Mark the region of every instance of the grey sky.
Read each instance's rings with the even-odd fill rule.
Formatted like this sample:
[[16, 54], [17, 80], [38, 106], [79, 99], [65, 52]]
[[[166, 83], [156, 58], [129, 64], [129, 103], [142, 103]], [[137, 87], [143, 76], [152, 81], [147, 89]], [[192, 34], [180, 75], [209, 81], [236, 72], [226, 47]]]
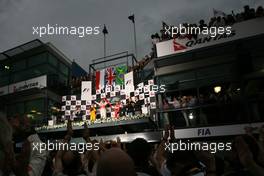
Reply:
[[[107, 54], [111, 54], [124, 51], [134, 52], [132, 23], [127, 18], [130, 14], [134, 13], [136, 17], [136, 25], [138, 45], [138, 56], [142, 57], [150, 52], [150, 35], [160, 30], [162, 21], [174, 25], [185, 22], [196, 22], [202, 19], [208, 20], [213, 14], [213, 8], [229, 13], [234, 9], [234, 13], [242, 11], [244, 5], [248, 4], [253, 7], [260, 5], [264, 5], [264, 0], [170, 0], [0, 0], [0, 52], [37, 38], [32, 33], [32, 26], [46, 26], [47, 24], [71, 26], [98, 26], [102, 27], [106, 23], [109, 33], [107, 36]], [[46, 36], [39, 39], [45, 42], [51, 42], [66, 55], [71, 59], [75, 59], [80, 65], [87, 69], [91, 59], [99, 58], [103, 56], [103, 34], [100, 35], [88, 36], [84, 38], [61, 36]]]

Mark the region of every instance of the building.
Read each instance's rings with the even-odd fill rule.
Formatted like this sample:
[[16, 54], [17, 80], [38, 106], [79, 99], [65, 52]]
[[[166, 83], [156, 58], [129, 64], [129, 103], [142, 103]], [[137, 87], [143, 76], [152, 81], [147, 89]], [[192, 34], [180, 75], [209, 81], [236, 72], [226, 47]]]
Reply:
[[71, 70], [72, 63], [68, 58], [50, 43], [44, 43], [39, 40], [34, 40], [3, 52], [0, 55], [0, 106], [3, 111], [7, 113], [7, 116], [11, 117], [17, 115], [21, 116], [25, 115], [31, 118], [32, 122], [37, 123], [46, 123], [48, 118], [51, 118], [53, 114], [58, 114], [61, 100], [61, 95], [66, 95], [70, 90]]
[[[158, 95], [158, 101], [159, 107], [157, 114], [160, 120], [160, 127], [164, 124], [166, 120], [180, 128], [185, 127], [194, 127], [217, 126], [226, 125], [256, 123], [264, 121], [264, 91], [264, 52], [263, 48], [264, 38], [264, 33], [260, 30], [264, 23], [264, 18], [258, 18], [238, 23], [233, 26], [233, 34], [229, 37], [220, 37], [214, 40], [201, 36], [195, 41], [189, 40], [171, 40], [162, 42], [157, 44], [157, 53], [159, 57], [154, 60], [155, 70], [155, 79], [158, 84], [165, 84], [167, 88], [166, 93]], [[171, 108], [164, 108], [164, 102], [169, 102], [172, 101], [180, 103], [176, 109], [170, 104]], [[180, 50], [173, 50], [174, 44], [182, 45], [184, 49]], [[241, 125], [242, 131], [245, 125]]]

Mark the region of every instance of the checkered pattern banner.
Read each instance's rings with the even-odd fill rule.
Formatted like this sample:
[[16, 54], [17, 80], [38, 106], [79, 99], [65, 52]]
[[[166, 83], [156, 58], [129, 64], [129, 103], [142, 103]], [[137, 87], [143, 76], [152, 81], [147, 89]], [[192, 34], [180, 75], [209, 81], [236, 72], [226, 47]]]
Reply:
[[[136, 99], [142, 102], [142, 113], [150, 113], [150, 111], [156, 108], [156, 103], [155, 92], [151, 90], [154, 83], [153, 79], [148, 81], [141, 83], [137, 85], [137, 89], [131, 92], [127, 93], [126, 92], [123, 86], [118, 85], [116, 86], [109, 86], [104, 89], [98, 90], [97, 89], [96, 94], [92, 95], [92, 100], [89, 101], [81, 99], [81, 95], [70, 95], [62, 96], [62, 105], [61, 110], [65, 119], [82, 118], [82, 120], [88, 120], [90, 117], [90, 109], [92, 104], [95, 105], [95, 101], [98, 102], [105, 98], [112, 104], [116, 101], [123, 102], [124, 105], [130, 97], [134, 102]], [[113, 109], [107, 107], [107, 116], [111, 117], [113, 113]], [[99, 109], [98, 105], [95, 109]], [[100, 113], [97, 111], [98, 115]]]

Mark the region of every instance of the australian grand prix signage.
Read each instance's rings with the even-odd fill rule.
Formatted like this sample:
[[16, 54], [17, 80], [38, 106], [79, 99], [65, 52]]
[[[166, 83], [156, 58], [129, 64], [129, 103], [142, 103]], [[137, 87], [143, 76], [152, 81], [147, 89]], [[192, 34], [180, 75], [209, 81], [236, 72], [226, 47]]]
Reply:
[[232, 41], [239, 39], [250, 37], [262, 34], [264, 34], [263, 30], [264, 24], [264, 18], [257, 18], [255, 19], [254, 19], [237, 23], [232, 26], [232, 29], [230, 34], [219, 34], [214, 37], [208, 34], [209, 35], [199, 34], [197, 38], [197, 39], [180, 38], [172, 39], [167, 41], [161, 42], [156, 44], [157, 52], [157, 57], [161, 57], [173, 54], [184, 52], [191, 50], [200, 48], [214, 45], [227, 42]]

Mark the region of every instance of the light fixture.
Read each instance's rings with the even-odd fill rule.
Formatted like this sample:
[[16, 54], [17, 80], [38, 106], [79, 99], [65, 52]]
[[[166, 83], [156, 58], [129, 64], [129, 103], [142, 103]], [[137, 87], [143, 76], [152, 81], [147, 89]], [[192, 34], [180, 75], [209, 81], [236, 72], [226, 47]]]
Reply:
[[214, 88], [214, 92], [217, 93], [221, 92], [221, 86], [215, 86]]
[[6, 65], [3, 67], [7, 70], [11, 69], [10, 68], [10, 66]]
[[32, 108], [31, 113], [36, 113], [37, 111], [33, 109]]
[[190, 113], [189, 115], [189, 119], [192, 120], [194, 118], [193, 113]]
[[29, 118], [33, 119], [34, 117], [34, 115], [30, 114], [25, 115]]

